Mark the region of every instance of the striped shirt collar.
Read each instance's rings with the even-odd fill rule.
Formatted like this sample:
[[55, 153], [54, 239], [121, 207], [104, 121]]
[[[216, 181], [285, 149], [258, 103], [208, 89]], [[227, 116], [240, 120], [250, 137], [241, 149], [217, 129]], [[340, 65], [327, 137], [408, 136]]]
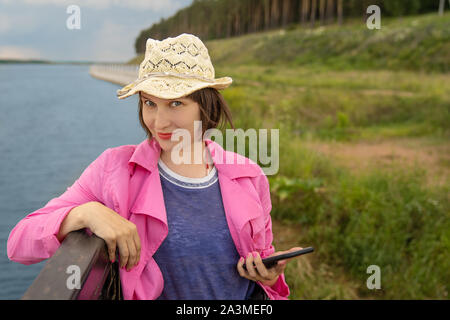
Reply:
[[[209, 139], [205, 139], [206, 144], [209, 149], [214, 165], [219, 174], [223, 174], [227, 176], [231, 179], [236, 179], [242, 177], [255, 177], [264, 174], [260, 166], [250, 159], [243, 156], [237, 153], [224, 150], [218, 143]], [[135, 147], [135, 149], [128, 162], [128, 167], [130, 175], [132, 175], [136, 164], [151, 172], [157, 169], [158, 161], [160, 157], [161, 148], [156, 139], [152, 138], [149, 142], [148, 138]]]

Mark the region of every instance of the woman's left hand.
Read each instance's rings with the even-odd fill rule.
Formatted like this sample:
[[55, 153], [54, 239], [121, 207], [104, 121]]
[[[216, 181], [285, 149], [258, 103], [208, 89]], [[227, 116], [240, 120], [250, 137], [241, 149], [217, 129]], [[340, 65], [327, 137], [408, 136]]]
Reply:
[[[263, 263], [259, 253], [255, 251], [249, 253], [246, 259], [241, 257], [237, 265], [237, 269], [240, 275], [241, 276], [250, 280], [255, 281], [259, 281], [266, 285], [272, 286], [277, 280], [280, 274], [284, 272], [287, 263], [291, 258], [281, 260], [273, 267], [267, 269]], [[275, 252], [269, 256], [274, 256], [287, 253], [298, 250], [303, 249], [300, 247], [295, 247], [288, 250]], [[243, 269], [243, 265], [245, 262], [247, 271]], [[253, 265], [253, 262], [256, 266], [256, 269]]]

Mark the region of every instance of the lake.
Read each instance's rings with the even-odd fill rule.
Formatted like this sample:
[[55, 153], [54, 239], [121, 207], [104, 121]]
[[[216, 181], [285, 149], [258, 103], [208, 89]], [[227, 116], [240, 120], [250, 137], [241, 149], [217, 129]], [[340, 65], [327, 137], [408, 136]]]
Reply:
[[44, 206], [52, 199], [64, 193], [75, 181], [89, 164], [93, 161], [107, 148], [130, 144], [137, 144], [145, 140], [145, 133], [140, 126], [138, 118], [138, 100], [136, 95], [120, 101], [116, 96], [117, 85], [92, 78], [88, 72], [88, 65], [0, 64], [0, 213], [2, 218], [0, 222], [0, 299], [20, 299], [47, 261], [27, 266], [8, 260], [6, 247], [8, 236], [16, 224], [27, 215]]

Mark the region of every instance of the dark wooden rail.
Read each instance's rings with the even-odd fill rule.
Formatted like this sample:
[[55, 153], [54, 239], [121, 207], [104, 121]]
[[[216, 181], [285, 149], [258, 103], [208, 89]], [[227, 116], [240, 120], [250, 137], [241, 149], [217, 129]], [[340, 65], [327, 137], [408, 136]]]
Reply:
[[[42, 300], [88, 300], [105, 299], [104, 289], [105, 281], [110, 282], [111, 269], [114, 265], [109, 262], [106, 245], [105, 241], [93, 234], [90, 237], [84, 229], [69, 233], [53, 256], [47, 262], [45, 266], [25, 293], [21, 300], [33, 300], [37, 299]], [[76, 282], [71, 281], [79, 274], [79, 289], [73, 286]], [[80, 270], [79, 273], [75, 273], [74, 269]]]

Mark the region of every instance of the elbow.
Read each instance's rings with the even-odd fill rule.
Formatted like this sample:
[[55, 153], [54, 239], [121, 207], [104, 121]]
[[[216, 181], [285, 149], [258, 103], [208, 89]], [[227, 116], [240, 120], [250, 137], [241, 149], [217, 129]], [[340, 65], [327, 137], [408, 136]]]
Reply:
[[10, 237], [7, 242], [7, 255], [9, 260], [23, 264], [28, 265], [32, 264], [32, 261], [31, 261], [23, 256], [18, 248], [17, 243], [17, 239], [14, 239], [16, 238], [10, 236]]
[[23, 233], [18, 232], [17, 228], [20, 226], [16, 226], [11, 232], [8, 238], [7, 243], [7, 256], [9, 260], [16, 262], [21, 264], [28, 265], [34, 264], [40, 262], [45, 259], [44, 257], [31, 255], [32, 248], [31, 244], [26, 242], [28, 241], [24, 237]]
[[19, 226], [17, 225], [10, 233], [7, 242], [7, 255], [9, 260], [17, 262], [21, 259], [20, 258], [18, 247], [18, 242], [19, 238], [16, 231]]

